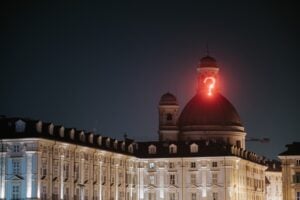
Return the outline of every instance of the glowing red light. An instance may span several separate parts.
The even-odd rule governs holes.
[[[216,80],[214,77],[206,77],[203,82],[205,85],[207,81],[209,81],[208,86],[208,94],[207,92],[208,96],[212,96],[212,90],[213,90],[215,86]]]

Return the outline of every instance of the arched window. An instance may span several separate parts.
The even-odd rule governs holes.
[[[133,153],[133,145],[131,143],[128,147],[128,151],[131,153]]]
[[[197,153],[198,151],[198,145],[194,143],[190,145],[190,152],[193,153]]]
[[[151,154],[156,154],[156,146],[154,145],[150,145],[148,148],[148,153]]]
[[[92,133],[90,133],[89,138],[89,143],[93,144],[93,142],[94,134]]]
[[[60,126],[59,133],[60,137],[63,138],[64,136],[64,130],[65,130],[63,126],[61,128]]]
[[[102,136],[98,136],[97,141],[98,145],[101,146],[102,144]]]
[[[48,128],[48,131],[50,135],[53,135],[54,125],[51,123]]]
[[[85,142],[85,136],[83,131],[81,132],[80,133],[80,141]]]
[[[42,121],[38,121],[36,124],[36,130],[38,133],[42,133],[42,125],[43,125]]]
[[[169,147],[169,153],[172,154],[176,154],[177,152],[177,146],[175,144],[171,144]]]
[[[74,139],[75,133],[74,129],[71,129],[69,132],[70,137],[73,141]]]

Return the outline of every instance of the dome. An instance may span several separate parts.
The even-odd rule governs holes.
[[[205,96],[207,95],[202,95],[198,93],[189,101],[183,110],[179,118],[178,124],[180,129],[188,129],[188,127],[194,127],[214,125],[223,127],[226,126],[230,127],[231,126],[242,126],[240,118],[237,112],[233,106],[225,97],[218,93],[211,97]]]
[[[163,94],[160,100],[159,105],[178,105],[178,103],[176,97],[172,94],[168,92],[169,93],[165,93],[164,96]]]
[[[208,56],[204,56],[206,57],[201,58],[199,66],[199,68],[204,68],[209,67],[218,68],[216,61],[213,57]]]

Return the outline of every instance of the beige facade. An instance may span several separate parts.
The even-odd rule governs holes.
[[[279,157],[281,159],[282,165],[283,189],[283,199],[286,200],[299,200],[300,198],[300,147],[299,149],[300,143],[292,143],[294,144],[287,145],[288,149],[287,151],[280,154]]]

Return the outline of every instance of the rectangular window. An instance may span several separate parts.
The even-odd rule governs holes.
[[[191,184],[196,185],[196,174],[191,174],[190,180],[191,178]]]
[[[216,162],[212,162],[212,167],[218,167],[218,163]]]
[[[150,175],[149,178],[149,184],[154,185],[155,185],[155,176],[154,175]]]
[[[196,193],[191,193],[191,200],[196,200]]]
[[[149,167],[150,169],[154,169],[155,167],[155,163],[151,163],[153,162],[149,163]]]
[[[17,175],[15,174],[21,174],[21,165],[20,160],[12,160],[13,174]]]
[[[192,168],[196,168],[196,163],[195,162],[191,162],[190,167]]]
[[[212,197],[213,195],[213,200],[218,200],[218,193],[217,192],[213,192]]]
[[[171,174],[170,177],[170,185],[175,185],[175,174]]]
[[[296,160],[296,165],[299,166],[300,166],[300,160]]]
[[[300,192],[296,192],[296,200],[300,200]]]
[[[169,168],[171,169],[175,168],[175,164],[172,162],[169,163]]]
[[[213,173],[215,174],[212,174],[212,182],[213,184],[217,184],[218,180],[218,178],[217,174]]]
[[[44,184],[44,186],[42,186],[42,191],[40,192],[42,192],[41,196],[41,200],[47,200],[47,188]]]
[[[300,173],[296,173],[293,177],[293,182],[296,183],[300,183]]]
[[[20,186],[18,185],[13,185],[12,188],[12,198],[13,200],[17,200],[21,198],[20,191]]]
[[[69,164],[67,163],[65,163],[63,169],[63,175],[65,182],[69,177]]]
[[[20,152],[20,146],[18,144],[14,144],[16,145],[13,145],[13,152]]]
[[[169,193],[169,200],[175,200],[175,193]]]

